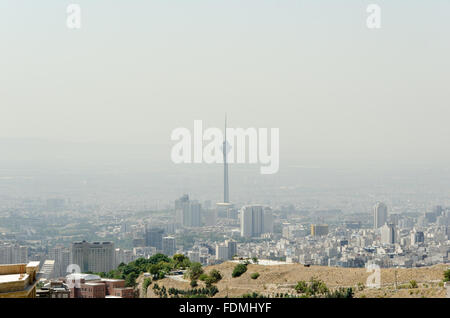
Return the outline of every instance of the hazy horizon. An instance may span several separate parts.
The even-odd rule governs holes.
[[[412,180],[443,193],[449,180],[450,145],[450,91],[448,87],[450,44],[448,40],[450,3],[446,1],[377,1],[381,8],[382,29],[370,30],[366,26],[368,0],[341,4],[331,1],[221,1],[133,1],[121,2],[79,0],[82,11],[82,29],[69,31],[66,26],[66,2],[4,1],[0,4],[0,57],[0,145],[2,149],[0,177],[5,187],[9,187],[8,178],[33,171],[42,176],[60,176],[65,173],[78,174],[80,180],[95,174],[120,175],[138,179],[147,174],[149,186],[179,193],[184,192],[203,193],[203,188],[220,193],[222,172],[219,165],[175,165],[170,161],[171,133],[177,126],[192,129],[194,120],[203,120],[206,127],[222,127],[225,111],[230,127],[280,128],[280,172],[273,176],[260,176],[257,167],[232,165],[230,169],[231,195],[235,197],[247,188],[250,196],[264,197],[264,191],[248,184],[281,186],[315,186],[325,188],[331,184],[381,184],[387,180]],[[48,186],[57,192],[64,182],[58,181],[58,185]],[[163,174],[173,175],[170,182]],[[204,180],[194,180],[204,173]],[[36,187],[36,194],[44,188]]]

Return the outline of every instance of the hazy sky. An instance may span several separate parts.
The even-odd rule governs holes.
[[[82,8],[82,30],[69,30],[66,26],[66,7],[71,2],[60,0],[1,0],[0,5],[0,138],[35,138],[48,140],[119,144],[138,143],[161,147],[155,157],[170,159],[170,132],[177,127],[192,127],[194,119],[202,119],[207,126],[222,127],[225,110],[231,127],[280,127],[281,164],[313,165],[340,162],[347,164],[400,164],[409,162],[426,165],[445,164],[450,161],[450,61],[450,0],[335,1],[263,0],[178,0],[76,1]],[[366,26],[368,3],[378,3],[382,9],[382,29],[369,31]],[[7,156],[11,148],[1,150]]]

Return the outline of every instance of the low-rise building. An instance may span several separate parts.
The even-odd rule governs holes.
[[[0,298],[36,298],[36,286],[38,282],[39,262],[30,262],[27,264],[14,264],[0,265]]]

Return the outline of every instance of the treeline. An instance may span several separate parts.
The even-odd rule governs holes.
[[[301,297],[306,298],[353,298],[354,293],[353,288],[343,288],[343,287],[336,289],[338,290],[331,291],[323,281],[316,278],[312,277],[309,282],[299,281],[295,287],[298,294],[301,294]]]
[[[162,279],[173,270],[188,269],[192,264],[187,257],[181,254],[176,254],[171,258],[163,254],[159,253],[147,258],[140,258],[127,264],[121,263],[118,268],[107,273],[103,272],[96,274],[103,278],[120,279],[124,279],[126,282],[126,286],[131,287],[136,287],[136,280],[141,273],[149,272],[152,276],[152,280]],[[146,284],[149,284],[148,279]]]
[[[197,288],[185,290],[181,290],[173,287],[167,290],[164,285],[162,288],[156,282],[153,287],[153,292],[157,295],[162,298],[168,298],[169,296],[172,298],[203,298],[212,297],[219,292],[218,287],[214,286],[203,288]]]

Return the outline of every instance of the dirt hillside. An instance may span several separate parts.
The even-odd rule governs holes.
[[[232,278],[231,274],[236,263],[226,262],[218,265],[204,267],[206,274],[213,269],[219,270],[224,278],[216,284],[220,292],[214,297],[239,297],[246,293],[256,292],[269,296],[274,296],[278,293],[284,293],[295,294],[294,285],[301,280],[307,281],[314,277],[323,280],[330,289],[338,287],[356,287],[355,297],[446,297],[446,289],[442,286],[443,272],[450,266],[446,265],[438,265],[430,267],[403,269],[381,269],[381,289],[367,288],[356,288],[358,284],[365,285],[368,277],[372,273],[363,268],[344,268],[317,266],[305,267],[300,264],[292,264],[268,266],[253,264],[248,265],[248,271],[238,278]],[[166,278],[157,282],[161,286],[168,288],[189,289],[189,281],[178,278]],[[412,279],[418,283],[419,288],[409,288],[409,283]],[[147,297],[156,297],[151,288],[153,284],[148,288]],[[257,272],[261,275],[256,280],[250,278],[251,274]],[[200,288],[203,283],[199,281]]]

